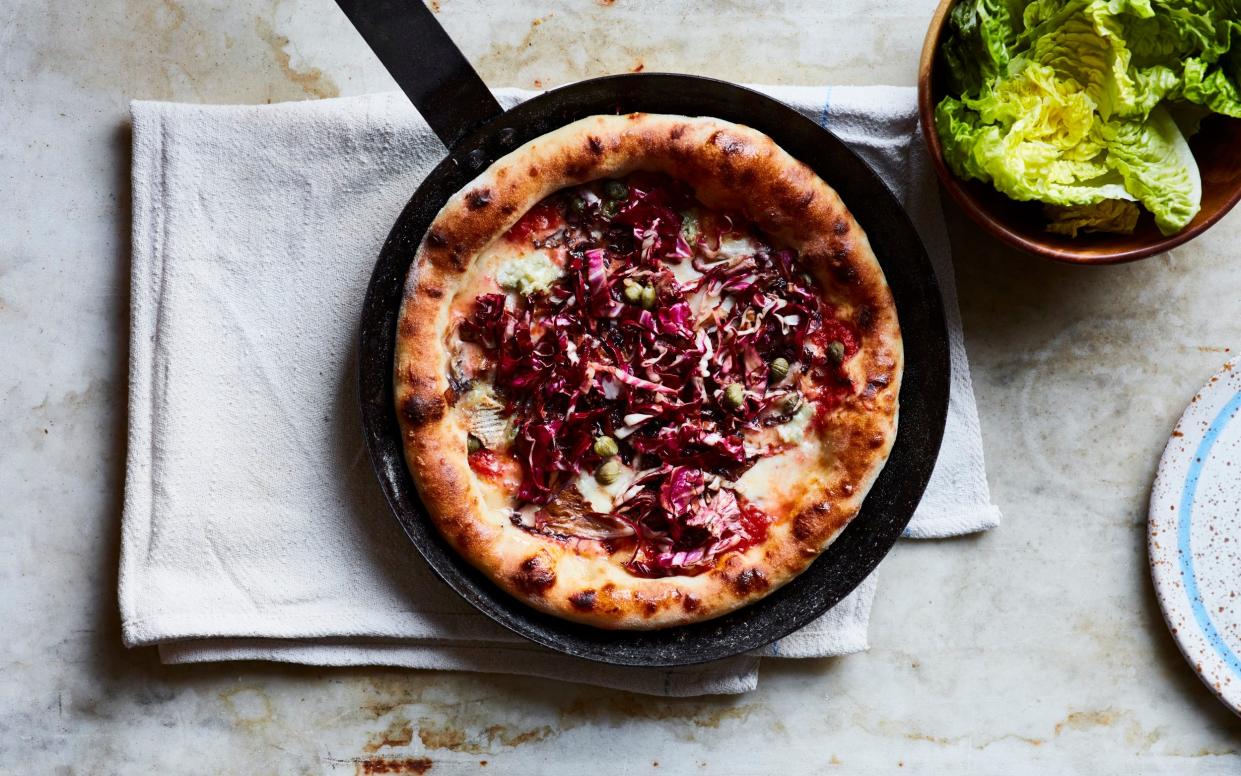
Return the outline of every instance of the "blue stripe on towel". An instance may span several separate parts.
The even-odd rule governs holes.
[[[829,114],[831,103],[831,98],[833,90],[833,86],[828,86],[827,88],[823,107],[821,111],[818,123],[823,127],[826,128],[828,124]]]

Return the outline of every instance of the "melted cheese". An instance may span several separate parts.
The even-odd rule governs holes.
[[[665,262],[664,266],[670,270],[680,285],[687,285],[695,283],[703,274],[693,267],[691,259],[684,259],[678,263],[669,263]]]
[[[546,291],[563,273],[563,269],[555,263],[549,254],[543,250],[535,250],[527,254],[509,258],[500,266],[494,278],[501,288],[527,295],[536,292]]]
[[[748,235],[737,237],[730,235],[721,238],[717,255],[724,258],[733,259],[755,254],[760,245]]]
[[[778,517],[796,508],[805,493],[814,487],[807,480],[814,464],[811,446],[806,444],[775,455],[761,458],[738,479],[735,487],[736,491],[765,512]]]
[[[809,402],[803,402],[803,404],[789,420],[777,427],[777,434],[782,442],[789,444],[800,444],[805,438],[805,433],[815,413],[814,405]]]

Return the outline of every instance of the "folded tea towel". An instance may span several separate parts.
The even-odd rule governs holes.
[[[669,670],[613,668],[562,656],[521,640],[472,609],[432,575],[402,534],[380,495],[363,447],[355,394],[357,325],[364,289],[381,243],[408,197],[445,151],[403,95],[381,95],[253,107],[134,103],[132,320],[130,359],[129,437],[120,583],[124,641],[131,646],[156,644],[165,663],[260,659],[322,665],[380,664],[418,668],[520,673],[668,695],[742,692],[755,687],[760,656],[803,657],[847,654],[865,649],[874,577],[818,621],[759,653],[688,668]],[[954,377],[946,439],[929,489],[906,534],[913,537],[945,536],[987,529],[999,520],[987,489],[978,423],[955,297],[952,267],[934,181],[917,135],[913,90],[877,87],[765,89],[835,131],[874,166],[908,207],[935,263],[949,316]],[[501,89],[501,101],[511,106],[533,93]]]

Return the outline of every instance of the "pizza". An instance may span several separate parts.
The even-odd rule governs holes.
[[[716,118],[642,114],[588,117],[532,141],[502,158],[450,199],[428,228],[409,270],[397,327],[394,394],[407,464],[430,519],[454,549],[507,592],[543,612],[603,628],[654,629],[717,617],[765,596],[803,571],[850,522],[887,458],[896,432],[903,349],[893,298],[866,236],[837,195],[821,178],[758,131]]]

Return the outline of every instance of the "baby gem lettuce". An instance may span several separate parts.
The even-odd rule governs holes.
[[[1152,213],[1160,231],[1167,235],[1182,229],[1200,209],[1201,181],[1185,139],[1211,111],[1241,118],[1241,0],[963,0],[954,6],[941,50],[951,92],[937,107],[935,121],[947,163],[958,176],[986,181],[1012,199],[1045,203],[1051,231],[1075,236],[1079,230],[1131,232],[1138,219],[1138,203]]]

